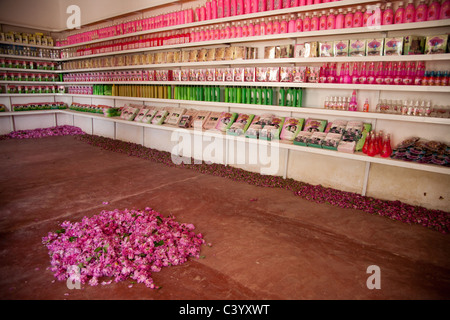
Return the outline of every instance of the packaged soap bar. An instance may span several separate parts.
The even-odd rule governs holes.
[[[304,42],[296,44],[294,51],[294,57],[299,58],[317,57],[318,55],[318,42]]]
[[[323,132],[313,132],[311,136],[308,138],[307,142],[307,146],[311,147],[322,148],[322,143],[325,138],[327,135],[327,133]]]
[[[133,107],[128,107],[122,112],[123,116],[123,119],[129,121],[133,121],[135,117],[138,113],[139,112],[139,108]]]
[[[282,45],[280,46],[279,47],[279,58],[292,58],[293,56],[294,50],[293,45]]]
[[[277,57],[277,54],[279,58],[279,47],[275,46],[266,46],[264,49],[264,59],[273,59]]]
[[[284,140],[293,141],[296,135],[301,131],[303,126],[304,120],[303,118],[300,118],[286,117],[281,131],[280,138],[280,139]]]
[[[207,49],[203,48],[198,51],[197,60],[199,62],[203,62],[207,61]]]
[[[164,109],[160,109],[162,110],[158,110],[151,121],[151,124],[158,125],[162,125],[164,121],[168,114],[168,111]]]
[[[339,143],[340,142],[342,137],[342,133],[334,133],[331,132],[327,133],[325,138],[322,142],[322,148],[324,149],[337,150]]]
[[[234,112],[222,112],[215,128],[216,129],[222,132],[224,132],[231,127],[231,126],[234,122],[238,114]]]
[[[280,67],[280,82],[292,82],[293,78],[293,67]]]
[[[278,67],[268,67],[267,70],[267,81],[272,82],[279,82],[279,72],[280,68]]]
[[[138,113],[134,119],[134,121],[138,122],[142,122],[143,119],[145,119],[145,115],[148,113],[149,109],[145,108],[141,108],[143,109],[140,109]]]
[[[278,117],[274,116],[270,122],[270,123],[266,124],[260,131],[259,139],[264,140],[277,140],[280,138],[280,134],[284,123],[284,117]]]
[[[248,128],[245,134],[246,137],[251,138],[258,138],[260,131],[264,126],[270,124],[275,115],[271,114],[264,114],[262,115],[256,115],[253,120],[251,124]]]
[[[215,53],[215,59],[216,61],[225,60],[225,48],[223,47],[219,47],[221,48],[216,48]]]
[[[396,55],[402,55],[403,51],[403,37],[394,37],[392,38],[386,38],[385,40],[384,53],[385,56]]]
[[[243,46],[237,46],[232,48],[234,48],[233,60],[240,60],[245,59],[246,55],[247,55],[246,50],[247,52],[247,48]]]
[[[316,132],[316,131],[323,132],[325,129],[327,124],[327,120],[323,120],[315,119],[308,118],[305,123],[305,125],[303,131]]]
[[[226,47],[224,51],[224,60],[230,61],[228,60],[233,60],[234,54],[234,47]]]
[[[151,123],[151,121],[159,109],[160,108],[152,107],[147,107],[149,110],[146,114],[142,121],[142,122],[147,123]]]
[[[303,83],[307,81],[307,70],[308,70],[306,66],[294,66],[296,67],[292,67],[292,82],[297,83]]]
[[[252,114],[248,114],[242,113],[238,115],[236,119],[228,129],[226,130],[227,134],[232,135],[242,135],[246,132],[252,121],[254,117],[254,115]]]
[[[222,113],[220,112],[210,112],[210,113],[204,123],[203,128],[206,130],[210,130],[215,129],[216,126]]]
[[[215,69],[213,68],[210,68],[206,69],[206,81],[215,81]]]
[[[327,129],[326,132],[333,133],[343,134],[344,133],[347,126],[348,121],[344,120],[336,120],[332,122],[330,127],[328,131]]]
[[[438,35],[434,36],[429,36],[426,38],[425,49],[425,54],[433,54],[446,53],[447,48],[448,36],[449,35]]]
[[[204,125],[209,117],[211,112],[209,111],[201,110],[197,112],[193,118],[190,125],[192,127],[201,129],[204,128]]]
[[[423,36],[414,36],[410,35],[412,36],[405,36],[404,39],[403,54],[406,55],[410,55],[423,54],[425,49],[425,44],[426,38]]]
[[[383,54],[384,42],[384,38],[377,38],[375,39],[370,39],[366,40],[366,55],[369,56],[380,56]]]
[[[256,67],[255,70],[255,77],[257,82],[265,82],[267,81],[268,73],[268,68],[266,67]]]
[[[174,125],[178,125],[182,115],[186,112],[186,109],[182,108],[174,108],[170,110],[169,113],[163,123],[165,124]]]
[[[318,67],[308,67],[307,74],[307,82],[313,83],[317,83],[319,82],[320,68],[320,67],[316,66]]]
[[[313,133],[314,132],[304,131],[300,131],[294,139],[293,142],[295,145],[306,146],[309,139]]]
[[[188,128],[191,126],[191,122],[192,122],[197,113],[197,110],[193,109],[188,109],[181,117],[179,122],[178,125],[179,127],[184,128]]]
[[[356,144],[355,141],[345,141],[341,140],[338,145],[337,149],[339,152],[354,153],[355,145]]]
[[[348,56],[349,54],[349,40],[342,40],[338,41],[334,41],[334,55],[335,57],[344,56]]]
[[[234,80],[234,68],[230,68],[232,67],[228,68],[224,68],[224,81],[231,82],[235,81]]]
[[[358,141],[361,135],[364,128],[364,126],[363,122],[359,121],[348,121],[342,140],[347,141]]]
[[[236,67],[234,68],[233,69],[234,75],[233,80],[236,82],[242,82],[244,79],[244,68]]]
[[[216,49],[214,48],[208,48],[206,54],[205,61],[214,61],[216,58]]]
[[[255,67],[245,67],[244,70],[244,81],[247,82],[254,82],[255,80]]]
[[[334,56],[334,43],[331,41],[321,41],[319,44],[319,56],[322,57],[330,57]]]

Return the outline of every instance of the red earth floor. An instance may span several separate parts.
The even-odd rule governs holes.
[[[286,190],[257,187],[244,183],[199,173],[189,169],[173,168],[94,147],[73,137],[68,136],[37,139],[0,141],[0,299],[90,299],[220,300],[249,299],[262,300],[339,299],[450,299],[450,236],[416,225],[410,225],[356,210],[339,208],[326,204],[317,204],[303,199]],[[172,213],[179,222],[193,223],[212,246],[203,246],[201,254],[204,258],[190,260],[183,265],[163,268],[161,272],[153,274],[155,283],[162,287],[158,290],[152,290],[141,284],[130,285],[130,281],[92,287],[86,284],[80,289],[69,290],[65,282],[56,281],[49,269],[50,259],[41,239],[50,231],[56,231],[63,220],[78,221],[83,217],[97,214],[106,209],[145,208],[150,207],[166,216]],[[369,289],[365,283],[370,275],[366,269],[372,265],[379,266],[381,289]]]

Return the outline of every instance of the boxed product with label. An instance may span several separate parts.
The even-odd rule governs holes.
[[[302,118],[286,117],[280,135],[280,139],[284,140],[293,141],[295,137],[302,129],[304,123],[304,119]]]
[[[326,135],[325,139],[322,142],[322,148],[324,149],[337,150],[339,143],[340,142],[342,137],[342,133],[337,133],[327,132]]]
[[[194,109],[188,109],[181,117],[179,123],[178,121],[178,126],[182,128],[188,128],[191,126],[191,122],[195,119],[194,118],[198,111]]]
[[[306,146],[307,146],[307,142],[313,133],[308,131],[300,131],[294,139],[293,142],[295,145]]]
[[[210,130],[215,129],[216,126],[222,114],[222,112],[210,112],[210,113],[204,123],[203,128],[206,130]],[[195,123],[194,124],[195,126]]]
[[[435,54],[446,53],[448,40],[448,35],[436,35],[434,36],[429,36],[426,38],[425,49],[425,54]]]
[[[222,112],[215,127],[215,129],[220,130],[218,131],[224,132],[231,127],[237,117],[238,114],[234,112]]]
[[[317,57],[318,55],[318,42],[302,42],[297,44],[296,45],[294,51],[294,57],[296,58],[300,58]]]
[[[349,54],[349,40],[340,40],[338,41],[334,41],[334,55],[335,57],[342,56],[348,56]]]
[[[325,138],[327,135],[327,133],[323,132],[319,132],[315,131],[317,132],[313,132],[307,141],[307,146],[310,147],[322,148],[322,144],[325,139]]]
[[[284,117],[278,117],[274,116],[270,122],[263,127],[260,131],[259,139],[264,140],[277,140],[280,138],[280,134],[284,123]]]
[[[319,56],[322,57],[330,57],[334,56],[334,45],[333,41],[323,41],[319,42]]]
[[[265,114],[261,115],[256,115],[247,130],[245,134],[246,137],[251,138],[258,138],[261,129],[266,125],[270,124],[275,115],[272,114]]]
[[[425,49],[425,44],[426,38],[423,36],[406,36],[404,37],[403,50],[403,54],[406,55],[410,55],[423,54]]]
[[[204,125],[209,118],[211,111],[201,110],[197,112],[193,118],[190,124],[190,127],[201,129],[204,128]]]
[[[383,54],[384,42],[384,38],[376,38],[374,39],[367,39],[366,42],[366,55],[369,56],[380,56]]]
[[[251,114],[242,113],[238,115],[236,119],[232,124],[226,131],[226,133],[230,135],[234,135],[238,136],[239,135],[243,135],[247,130],[251,123],[254,118],[254,116],[255,115]]]
[[[385,41],[384,50],[384,54],[385,56],[398,55],[402,55],[403,51],[403,37],[394,37],[390,38],[386,38]]]
[[[307,81],[307,66],[295,66],[293,67],[292,68],[292,82],[297,83],[303,83]]]
[[[165,124],[174,125],[178,125],[182,115],[186,112],[186,109],[182,108],[174,108],[169,110],[169,113],[163,123]]]
[[[162,125],[169,112],[168,111],[164,109],[161,109],[157,111],[151,121],[151,124],[158,125]]]
[[[316,132],[316,131],[323,132],[324,132],[325,129],[327,125],[327,120],[314,119],[308,118],[305,123],[305,125],[303,131]]]

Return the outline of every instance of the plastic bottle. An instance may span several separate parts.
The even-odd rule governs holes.
[[[388,85],[392,84],[394,80],[393,77],[393,63],[391,62],[389,62],[386,68],[384,82],[387,86]]]
[[[353,90],[350,103],[349,106],[349,111],[359,111],[356,109],[358,109],[356,96],[356,92],[357,91]]]
[[[266,0],[259,0],[258,5],[258,12],[263,12],[267,10],[267,4]]]
[[[397,85],[402,85],[404,82],[405,77],[406,79],[406,64],[407,63],[403,62],[397,64],[397,73],[394,79],[394,83]]]
[[[327,83],[336,83],[337,81],[337,68],[336,63],[333,63],[331,67],[331,69],[329,69],[329,73],[327,79]]]
[[[266,7],[267,11],[275,10],[274,9],[274,0],[268,0],[267,3]]]
[[[367,26],[368,21],[372,14],[372,11],[368,10],[370,9],[368,5],[367,4],[365,11],[363,15],[363,27]]]
[[[363,146],[362,151],[364,154],[368,154],[368,148],[371,142],[371,134],[369,131],[366,135],[365,141]]]
[[[244,14],[245,7],[244,6],[244,0],[236,0],[236,4],[235,15],[240,15]]]
[[[274,0],[274,10],[277,10],[282,9],[282,0]]]
[[[338,9],[338,14],[336,15],[335,24],[335,29],[339,29],[344,28],[344,21],[345,17],[344,16],[343,9],[341,8]]]
[[[363,110],[361,111],[365,112],[369,112],[369,106],[368,99],[367,97],[363,106]]]
[[[320,66],[319,79],[319,83],[326,83],[327,81],[327,77],[329,72],[327,63],[324,63],[321,68]]]
[[[243,36],[243,32],[240,20],[239,22],[237,22],[236,26],[236,30],[235,37],[237,38],[241,38]]]
[[[319,30],[319,18],[316,12],[313,12],[313,14],[311,20],[311,31],[315,31]]]
[[[326,30],[327,28],[327,19],[326,10],[322,10],[319,20],[319,30]]]
[[[369,65],[367,77],[367,84],[374,84],[376,82],[375,69],[375,63],[373,62],[372,61]]]
[[[330,9],[329,13],[326,20],[326,29],[329,30],[335,29],[336,25],[336,17],[334,9]]]
[[[279,34],[280,32],[280,24],[279,17],[276,17],[274,21],[273,20],[272,34]]]
[[[306,12],[303,20],[303,31],[311,31],[311,18],[309,16],[309,12]]]
[[[404,22],[407,23],[415,22],[416,10],[414,4],[414,0],[408,0],[408,3],[405,9]]]
[[[242,37],[248,37],[248,27],[247,23],[244,23],[242,27]]]
[[[421,22],[426,21],[427,17],[428,7],[425,2],[426,1],[421,0],[418,5],[416,9],[415,16],[415,22]]]
[[[252,5],[251,12],[253,13],[257,13],[259,9],[259,0],[252,0]]]
[[[356,8],[356,9],[353,16],[353,27],[362,27],[363,25],[363,15],[362,6],[360,5],[359,4]]]
[[[262,20],[261,18],[260,25],[260,35],[265,35],[267,34],[266,27],[266,23],[264,17]]]
[[[404,23],[404,19],[405,11],[404,7],[403,2],[399,2],[399,4],[395,12],[394,17],[394,24],[399,24]]]
[[[280,24],[280,32],[281,34],[289,32],[288,31],[288,21],[286,16],[282,16],[282,18]]]
[[[266,32],[265,34],[269,35],[273,34],[273,24],[272,19],[273,18],[269,17],[267,22],[266,25]]]
[[[391,135],[387,134],[384,140],[382,148],[380,151],[380,156],[385,158],[389,157],[392,153],[392,149],[391,145],[390,136]]]
[[[353,13],[351,8],[348,8],[345,16],[344,23],[344,27],[347,28],[352,28],[353,26]]]
[[[358,84],[359,82],[359,74],[358,63],[356,62],[353,63],[352,72],[352,84]]]
[[[428,21],[438,20],[439,18],[441,7],[440,1],[436,0],[432,0],[432,1],[428,8],[427,18],[427,22]]]
[[[394,15],[392,7],[392,3],[388,2],[387,4],[386,2],[386,6],[382,16],[382,25],[388,25],[393,24],[394,20]]]
[[[450,17],[450,0],[446,0],[442,3],[440,11],[439,19],[449,19]]]
[[[421,85],[422,83],[422,81],[425,75],[425,63],[423,62],[418,62],[415,76],[414,77],[414,85]]]
[[[259,19],[256,19],[254,25],[254,35],[256,36],[260,36],[261,34],[261,27]]]
[[[297,14],[297,19],[295,21],[295,31],[293,32],[302,32],[303,30],[303,21],[302,16],[299,12],[299,14]]]
[[[253,22],[254,21],[250,20],[247,26],[248,37],[249,36],[253,36],[255,35],[255,31]]]

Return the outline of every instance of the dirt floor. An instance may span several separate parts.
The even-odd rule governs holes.
[[[303,199],[286,190],[257,187],[244,183],[198,173],[190,169],[173,168],[94,147],[71,136],[36,139],[0,141],[0,299],[87,299],[224,300],[377,299],[450,299],[450,236],[416,225],[410,225],[356,210],[338,208],[325,204],[317,204]],[[141,284],[130,285],[130,281],[94,287],[84,284],[80,290],[68,288],[65,282],[56,281],[49,269],[50,259],[41,239],[50,231],[56,231],[63,220],[78,221],[83,217],[97,214],[106,209],[141,208],[150,207],[166,216],[173,213],[177,221],[194,224],[212,246],[203,246],[201,254],[204,258],[192,259],[180,266],[163,268],[161,272],[153,274],[155,282],[162,288],[154,291]],[[366,271],[372,264],[379,267],[381,289],[369,289],[366,283],[371,274]]]

